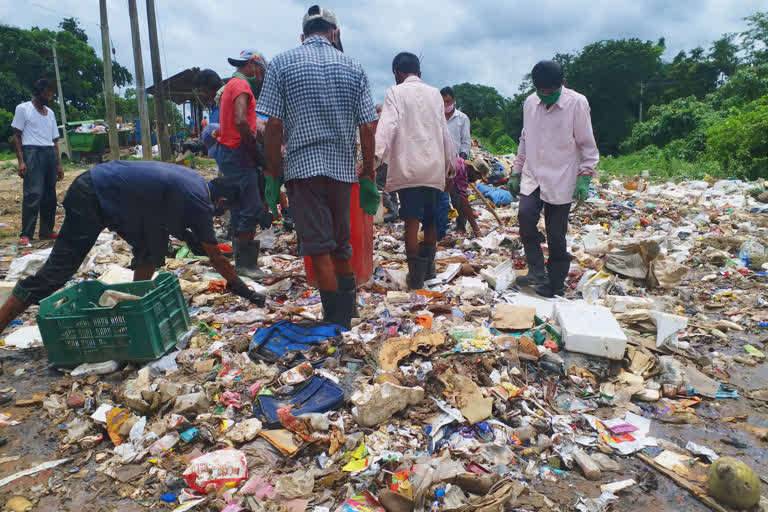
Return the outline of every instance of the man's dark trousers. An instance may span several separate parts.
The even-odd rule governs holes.
[[[40,237],[44,238],[52,233],[55,222],[57,169],[58,163],[54,146],[35,146],[27,145],[22,147],[24,160],[27,166],[27,172],[23,184],[22,223],[21,238],[33,238],[39,213],[40,219]]]
[[[518,219],[520,228],[520,234],[529,268],[529,272],[544,272],[544,259],[541,244],[545,239],[536,228],[543,208],[544,212],[546,231],[546,239],[549,250],[549,258],[547,264],[551,285],[556,289],[562,287],[569,270],[571,257],[567,250],[566,238],[570,208],[570,203],[559,205],[550,204],[541,200],[539,187],[529,195],[520,195]]]

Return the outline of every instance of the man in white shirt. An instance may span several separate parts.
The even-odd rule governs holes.
[[[420,60],[412,53],[402,52],[394,58],[392,68],[397,85],[388,89],[382,112],[376,130],[375,164],[388,163],[386,191],[391,192],[398,191],[400,206],[399,213],[406,225],[406,253],[409,271],[407,278],[408,290],[422,289],[425,281],[435,277],[434,261],[436,252],[439,195],[445,188],[446,180],[454,177],[456,159],[456,152],[447,129],[442,100],[438,90],[421,81]],[[425,241],[419,245],[418,234],[420,223],[423,227]]]
[[[61,181],[64,176],[57,145],[59,133],[54,112],[47,106],[54,96],[53,84],[43,78],[33,83],[33,100],[17,105],[12,123],[18,162],[18,174],[23,180],[22,223],[19,246],[24,247],[29,246],[35,230],[39,213],[40,219],[39,239],[53,239],[58,235],[54,230],[56,207],[56,180]]]
[[[481,237],[480,229],[468,200],[468,176],[463,162],[468,156],[471,147],[470,124],[469,118],[455,106],[456,98],[454,90],[450,87],[445,87],[440,91],[444,104],[444,109],[447,126],[458,155],[461,161],[457,167],[456,175],[450,193],[451,202],[458,213],[456,228],[459,233],[466,233],[466,222],[469,221],[475,237]]]

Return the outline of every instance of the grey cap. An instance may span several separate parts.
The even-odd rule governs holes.
[[[329,8],[322,8],[317,5],[313,5],[303,17],[302,25],[302,29],[306,28],[308,23],[315,20],[320,19],[338,28],[338,21],[334,13]]]

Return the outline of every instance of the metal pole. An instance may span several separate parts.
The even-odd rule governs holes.
[[[643,100],[644,84],[642,80],[640,83],[640,92],[639,113],[639,120],[640,124],[642,122],[643,112]]]
[[[167,118],[165,109],[166,95],[162,85],[162,71],[159,48],[154,0],[146,0],[150,47],[155,95],[155,105],[158,136],[158,140],[160,147],[161,160],[169,162],[171,159],[169,132]]]
[[[143,155],[143,159],[148,161],[152,159],[151,127],[149,119],[145,88],[143,61],[141,49],[140,30],[138,20],[137,7],[136,0],[128,0],[129,13],[131,28],[133,47],[135,68],[136,84],[136,95],[140,124],[140,132]]]
[[[63,127],[63,136],[66,154],[71,161],[72,155],[68,140],[67,129],[67,123],[65,105],[65,101],[63,95],[60,76],[55,42],[52,46],[53,56],[57,85],[61,119]]]
[[[104,72],[104,90],[106,109],[106,119],[109,129],[110,160],[120,160],[120,153],[118,135],[115,117],[115,108],[112,70],[111,47],[110,43],[106,0],[100,0],[100,9]]]

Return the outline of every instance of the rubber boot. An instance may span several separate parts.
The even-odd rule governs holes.
[[[322,305],[324,312],[324,321],[341,326],[348,330],[351,328],[351,321],[353,316],[354,306],[354,294],[347,292],[333,291],[335,292],[325,291],[320,291]]]
[[[31,305],[24,302],[13,295],[10,295],[0,309],[0,334],[14,320]]]
[[[427,263],[425,277],[425,281],[426,281],[436,278],[436,269],[435,258],[437,249],[433,246],[426,245],[423,243],[420,244],[419,256],[426,259]]]
[[[565,295],[565,280],[568,274],[570,266],[570,260],[554,262],[550,260],[548,263],[549,271],[549,279],[547,283],[536,287],[534,289],[537,294],[549,298]]]
[[[407,261],[409,270],[407,277],[407,282],[408,290],[416,290],[423,289],[424,287],[425,276],[427,271],[427,259],[422,257],[409,257]]]
[[[354,275],[350,275],[348,276],[337,276],[338,289],[340,293],[350,293],[354,296],[353,301],[354,305],[353,318],[358,318],[359,316],[357,308],[357,293],[356,295],[357,288],[356,279]]]
[[[255,280],[260,280],[271,276],[260,269],[258,265],[258,258],[260,250],[260,240],[244,240],[240,239],[233,243],[233,251],[235,254],[235,270],[238,275],[245,276]]]
[[[549,284],[549,278],[546,273],[543,257],[540,245],[537,241],[537,247],[530,244],[524,244],[525,253],[529,268],[527,276],[520,276],[515,281],[515,285],[523,287],[545,285]]]

